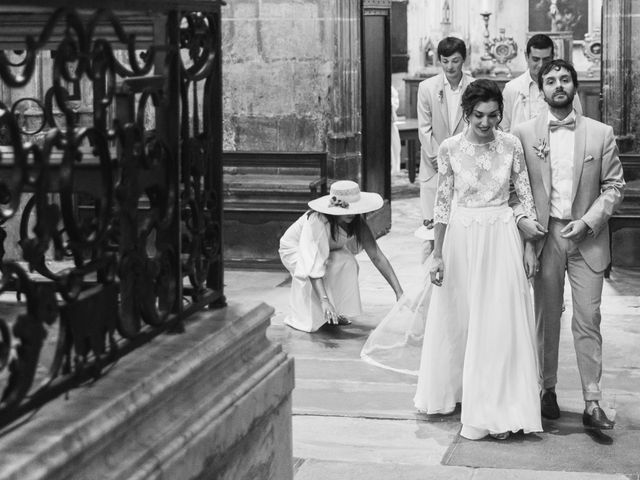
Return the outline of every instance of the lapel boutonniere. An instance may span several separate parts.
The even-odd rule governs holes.
[[[538,145],[533,147],[536,152],[536,154],[541,160],[546,161],[546,158],[549,152],[549,147],[547,146],[546,139],[539,139],[539,141]]]
[[[524,105],[526,104],[528,97],[528,96],[521,92],[520,91],[519,97],[520,95],[520,102]]]
[[[444,94],[442,89],[441,88],[438,92],[438,99],[441,104],[443,102],[443,98]]]

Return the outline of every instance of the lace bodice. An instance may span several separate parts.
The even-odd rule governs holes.
[[[511,182],[526,214],[531,218],[536,218],[531,190],[522,146],[516,136],[496,130],[494,140],[485,144],[473,144],[466,139],[464,132],[447,139],[441,144],[438,155],[438,181],[434,217],[436,223],[448,223],[455,188],[457,206],[476,207],[496,206],[508,204]]]

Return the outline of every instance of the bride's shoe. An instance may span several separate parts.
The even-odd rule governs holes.
[[[510,437],[510,432],[508,431],[504,432],[498,433],[489,433],[489,436],[494,439],[497,440],[505,440]]]

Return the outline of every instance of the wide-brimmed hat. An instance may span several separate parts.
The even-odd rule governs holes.
[[[366,192],[360,191],[359,185],[355,182],[347,180],[340,180],[332,184],[328,195],[323,196],[308,202],[309,207],[318,212],[331,215],[353,215],[365,213],[380,209],[384,203],[382,197],[376,193]]]

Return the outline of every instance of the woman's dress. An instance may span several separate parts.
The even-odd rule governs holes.
[[[329,223],[325,216],[316,212],[304,213],[296,222],[289,227],[280,240],[279,254],[283,264],[291,274],[290,311],[284,322],[293,328],[307,332],[314,332],[326,323],[320,299],[312,287],[310,278],[323,278],[329,300],[339,314],[351,318],[361,314],[361,304],[358,280],[358,264],[353,252],[356,238],[351,237],[341,228],[337,228],[336,239],[332,238]]]
[[[452,412],[461,401],[462,436],[473,439],[481,438],[490,433],[522,430],[526,433],[541,431],[539,388],[539,369],[536,355],[534,318],[529,284],[523,266],[523,246],[508,202],[511,182],[523,206],[530,217],[535,218],[534,206],[521,144],[513,135],[497,131],[494,140],[485,144],[471,144],[462,133],[445,140],[441,145],[438,157],[439,174],[435,210],[435,222],[447,224],[443,247],[444,277],[442,286],[433,288],[427,316],[417,387],[414,403],[418,409],[430,414]],[[455,191],[456,207],[451,209]]]

